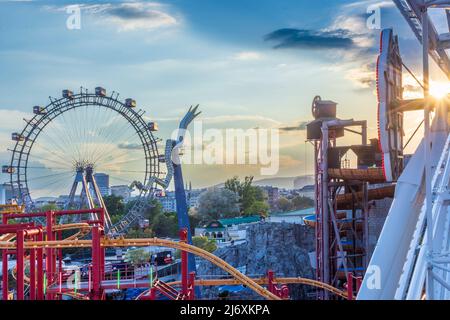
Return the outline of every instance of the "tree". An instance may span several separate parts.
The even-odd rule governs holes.
[[[287,199],[283,197],[279,199],[277,204],[279,209],[283,212],[285,212],[291,210],[292,206],[292,203]]]
[[[200,248],[212,253],[213,252],[217,249],[217,246],[214,240],[210,240],[206,237],[202,236],[195,236],[192,238],[193,244],[193,245]]]
[[[255,201],[248,210],[248,212],[252,215],[260,215],[266,217],[268,216],[269,210],[269,206],[266,202],[262,201]]]
[[[54,203],[49,203],[47,204],[46,204],[41,207],[41,211],[43,212],[50,211],[56,211],[61,209]]]
[[[149,228],[146,228],[143,230],[139,228],[135,229],[129,229],[126,235],[126,238],[151,238],[155,236],[153,230]]]
[[[232,179],[228,179],[225,183],[225,188],[233,192],[238,196],[239,206],[240,211],[241,215],[253,215],[256,213],[255,210],[260,210],[264,207],[263,203],[267,202],[266,201],[263,190],[256,186],[252,186],[253,176],[248,176],[243,179],[245,180],[241,182],[238,177],[234,176]],[[254,202],[261,202],[257,204]]]
[[[313,207],[314,205],[314,200],[310,198],[302,196],[296,196],[291,200],[293,208],[296,210],[299,210]]]
[[[176,213],[173,212],[169,213],[159,213],[155,215],[150,223],[155,236],[160,237],[166,237],[177,238],[179,233],[178,222],[177,218]]]
[[[120,217],[124,215],[125,211],[125,205],[122,197],[113,195],[109,195],[103,197],[104,202],[109,214],[112,218],[114,216],[118,216]]]
[[[227,189],[212,188],[206,191],[200,195],[198,202],[198,214],[200,219],[204,221],[212,220],[216,220],[221,218],[230,217],[234,217],[239,216],[239,208],[237,202],[237,198],[235,194],[231,191]]]
[[[125,256],[125,261],[131,262],[130,263],[134,266],[139,266],[148,262],[149,262],[151,257],[149,252],[148,252],[143,249],[137,249],[133,250],[128,250]]]

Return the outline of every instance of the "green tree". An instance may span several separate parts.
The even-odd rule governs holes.
[[[198,216],[202,221],[214,220],[227,217],[234,217],[239,216],[239,209],[236,195],[231,191],[227,189],[215,188],[211,188],[200,195],[198,202]]]
[[[260,215],[266,217],[268,216],[269,210],[269,206],[266,202],[262,201],[255,201],[248,210],[250,216],[251,215]]]
[[[56,211],[61,209],[55,204],[57,203],[49,203],[44,205],[43,205],[40,210],[40,211],[44,212],[49,211]]]
[[[125,205],[122,197],[113,195],[109,195],[103,197],[106,207],[110,216],[120,216],[124,215],[125,211]]]
[[[149,252],[148,252],[143,249],[137,249],[133,250],[128,250],[125,256],[125,261],[131,262],[130,263],[134,266],[139,266],[148,262],[149,262],[151,257]]]
[[[150,228],[146,228],[143,230],[139,228],[134,228],[127,231],[126,238],[151,238],[155,236],[153,230]]]
[[[232,179],[228,179],[225,183],[225,188],[235,193],[238,197],[239,207],[241,215],[253,215],[259,213],[254,211],[257,210],[259,211],[263,209],[263,205],[266,201],[263,190],[256,186],[252,186],[253,176],[248,176],[243,179],[245,180],[241,182],[238,177],[234,176]],[[267,215],[268,209],[262,211],[267,211],[266,213]]]
[[[168,213],[159,213],[155,215],[150,223],[155,236],[160,237],[166,237],[177,238],[179,231],[178,224],[178,220],[175,212]]]
[[[296,196],[291,200],[293,208],[296,210],[299,210],[313,207],[314,205],[314,200],[310,198],[302,196]]]
[[[292,209],[292,203],[287,199],[283,197],[279,199],[277,205],[279,209],[283,212],[284,212],[288,211]]]
[[[206,237],[202,236],[194,236],[192,239],[193,245],[200,248],[212,253],[213,252],[217,249],[217,246],[214,240],[211,240]]]

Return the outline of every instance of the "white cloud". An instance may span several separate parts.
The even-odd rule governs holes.
[[[232,57],[236,60],[247,61],[256,60],[260,60],[262,57],[262,55],[256,52],[246,51],[242,52],[239,52]]]
[[[104,24],[108,24],[117,26],[119,31],[131,31],[143,29],[146,30],[151,30],[166,27],[170,27],[179,24],[179,19],[165,11],[167,6],[154,2],[138,2],[113,3],[93,4],[94,5],[84,4],[79,4],[81,11],[81,15],[86,14],[94,17],[96,22]],[[69,6],[58,7],[52,6],[46,6],[46,9],[52,11],[65,11]]]

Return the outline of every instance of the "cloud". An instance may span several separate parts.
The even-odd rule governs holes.
[[[380,7],[391,7],[387,1],[359,1],[353,3],[344,5],[340,7],[331,23],[327,27],[315,30],[287,28],[276,30],[263,37],[265,41],[275,42],[274,49],[287,49],[310,50],[321,51],[327,61],[330,65],[327,69],[333,72],[340,72],[344,74],[344,78],[351,81],[357,89],[374,89],[376,76],[375,72],[376,68],[375,63],[378,51],[378,44],[379,30],[372,30],[367,27],[366,22],[368,17],[367,10],[368,6],[373,5],[377,5]]]
[[[244,51],[246,52],[241,52],[234,55],[232,59],[244,61],[255,60],[259,60],[262,58],[261,54],[260,54],[256,52]]]
[[[349,32],[343,29],[329,30],[331,31],[321,30],[316,31],[312,30],[286,28],[277,30],[263,37],[265,41],[272,41],[278,43],[273,47],[276,49],[297,48],[304,49],[346,49],[354,47],[354,43]]]
[[[279,127],[280,131],[287,131],[285,132],[294,131],[301,131],[306,130],[306,126],[308,122],[300,122],[298,125],[294,126]]]
[[[141,144],[133,143],[121,143],[116,146],[120,149],[131,150],[140,150],[142,149],[142,145]]]
[[[87,14],[95,17],[96,21],[105,24],[109,24],[118,26],[119,31],[130,31],[142,29],[148,30],[177,25],[179,21],[172,15],[164,11],[167,7],[159,3],[151,2],[128,2],[124,3],[119,3],[87,4],[80,4],[81,14]],[[56,7],[48,6],[46,9],[60,11],[65,11],[69,7],[74,7],[72,6]]]

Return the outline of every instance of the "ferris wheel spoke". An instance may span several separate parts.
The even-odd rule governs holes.
[[[42,161],[47,161],[60,165],[64,167],[68,167],[67,164],[67,160],[66,162],[58,161],[60,160],[51,159],[47,157],[40,156],[35,153],[34,153],[30,155],[30,157],[31,159],[36,158],[41,160]]]
[[[55,156],[62,160],[64,162],[68,161],[67,160],[67,158],[63,156],[66,154],[62,153],[62,155],[58,154],[57,152],[46,147],[42,143],[38,142],[37,145],[41,148],[45,150]]]
[[[60,173],[52,174],[41,176],[29,178],[28,177],[27,181],[33,181],[40,180],[53,177],[58,177],[62,175],[73,174],[73,171],[67,171]]]
[[[114,156],[113,159],[109,160],[109,158],[107,159],[105,159],[101,162],[97,162],[99,166],[104,166],[122,164],[127,163],[127,161],[125,157],[129,156],[132,153],[130,152],[126,151],[117,156]],[[142,160],[141,158],[140,160]]]
[[[68,171],[67,168],[66,168],[50,167],[52,168],[41,166],[27,166],[28,169],[37,169],[50,170],[54,171],[59,170],[63,170]]]
[[[55,191],[60,190],[62,186],[69,185],[68,183],[63,181],[60,179],[55,179],[55,180],[47,184],[46,185],[47,188],[50,186],[54,186],[52,188],[48,189],[44,189],[45,190],[47,194],[51,194]],[[30,195],[34,195],[38,193],[38,190],[34,191],[28,192]],[[74,177],[74,175],[71,176]],[[70,179],[70,178],[71,177],[67,178]],[[42,189],[38,189],[41,190],[43,190]]]
[[[61,115],[61,121],[64,122],[64,126],[65,128],[69,128],[71,129],[67,130],[67,140],[72,143],[74,149],[77,155],[78,160],[79,159],[81,154],[80,155],[80,150],[77,142],[74,135],[74,131],[72,123],[67,121],[65,112],[64,114],[63,112]]]
[[[106,142],[105,146],[101,149],[99,153],[101,156],[106,155],[107,157],[109,153],[116,148],[117,148],[117,142],[119,139],[120,135],[121,135],[128,129],[133,127],[126,121],[125,120],[125,124],[123,124],[118,128],[113,128],[113,130],[110,130],[109,134],[105,135],[104,139]],[[96,161],[99,161],[99,158],[97,156]]]

